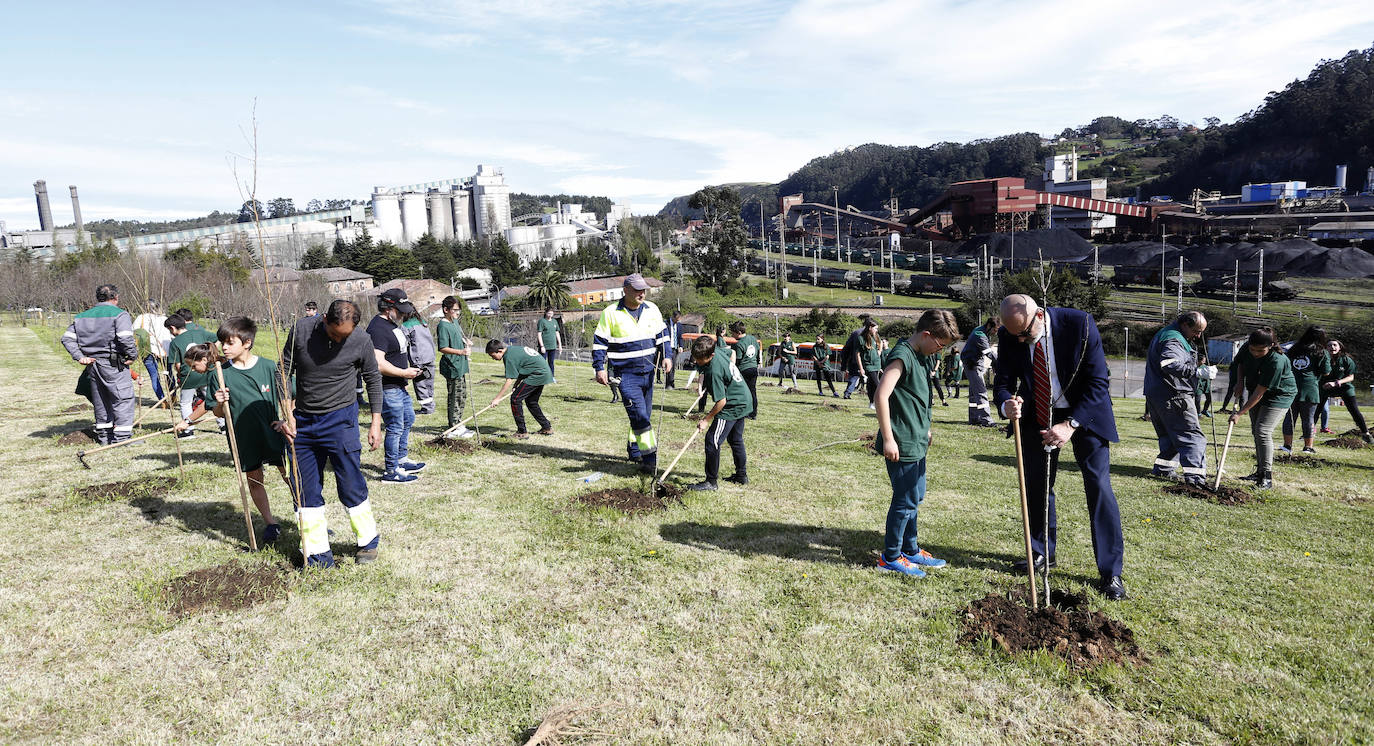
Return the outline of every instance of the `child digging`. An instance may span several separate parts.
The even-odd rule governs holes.
[[[931,438],[931,375],[938,365],[940,351],[958,338],[957,323],[950,311],[932,308],[923,313],[912,336],[897,343],[890,353],[878,384],[875,400],[879,429],[876,446],[885,458],[892,491],[892,501],[887,516],[883,551],[877,563],[879,568],[918,578],[925,577],[925,568],[943,567],[947,563],[919,548],[917,540],[917,514],[926,491],[926,454]]]
[[[715,338],[703,334],[692,342],[691,356],[702,376],[703,390],[715,400],[714,406],[697,422],[698,430],[706,432],[705,455],[705,480],[689,486],[691,490],[712,491],[717,489],[721,445],[723,441],[729,441],[736,472],[725,480],[744,485],[748,484],[746,454],[744,440],[745,418],[750,414],[753,399],[743,376],[731,360],[729,347],[717,346]]]
[[[211,373],[207,389],[209,397],[213,399],[215,415],[223,416],[225,406],[229,407],[239,452],[240,467],[246,476],[250,495],[265,524],[261,539],[261,545],[271,544],[280,537],[281,527],[271,510],[264,480],[264,465],[269,464],[276,466],[283,480],[288,480],[285,468],[286,440],[278,431],[277,403],[280,399],[281,390],[275,362],[255,356],[252,351],[257,325],[248,317],[231,317],[219,326],[217,336],[229,364],[223,368],[224,388],[220,388],[218,380]],[[188,350],[184,359],[197,372],[206,372],[214,363],[209,345],[199,345]],[[188,419],[193,420],[204,414],[207,403],[202,403]],[[190,426],[186,420],[175,425],[180,430]]]
[[[537,351],[529,347],[519,346],[508,348],[501,340],[492,339],[485,345],[487,354],[504,365],[505,382],[492,401],[492,407],[514,386],[510,402],[512,414],[517,428],[516,439],[528,439],[528,434],[523,409],[527,405],[532,415],[541,426],[540,435],[553,435],[552,424],[544,414],[539,403],[543,387],[552,382],[552,375],[547,362]]]

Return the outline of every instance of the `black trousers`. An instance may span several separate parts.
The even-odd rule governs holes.
[[[543,386],[530,386],[522,380],[516,382],[514,392],[510,400],[512,414],[519,433],[527,432],[523,408],[528,405],[530,413],[544,429],[551,429],[551,423],[544,414],[540,406],[539,401],[542,395]]]
[[[757,391],[756,387],[758,372],[758,368],[752,368],[739,371],[750,392],[752,402],[751,411],[747,416],[751,419],[757,419],[758,404]]]
[[[747,477],[747,461],[744,442],[745,420],[725,420],[717,417],[706,431],[705,458],[705,471],[706,481],[716,483],[718,479],[721,446],[723,442],[728,442],[733,455],[736,477]]]
[[[828,384],[832,395],[837,395],[837,393],[832,378],[830,369],[815,371],[818,393],[823,396],[824,392],[822,388],[822,381]]]
[[[865,371],[867,386],[866,385],[868,399],[871,405],[875,403],[875,398],[881,376],[881,371]]]

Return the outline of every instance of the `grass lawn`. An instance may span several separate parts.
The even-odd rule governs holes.
[[[297,540],[285,487],[269,475],[269,494],[288,527],[278,547],[247,555],[237,487],[223,439],[205,434],[185,444],[186,481],[126,498],[88,499],[79,486],[177,474],[173,443],[161,438],[92,457],[84,471],[57,437],[90,423],[89,410],[67,414],[78,367],[54,348],[55,333],[0,326],[0,476],[6,483],[0,522],[9,550],[0,557],[0,649],[8,673],[0,697],[0,740],[7,742],[519,743],[554,707],[606,705],[578,720],[594,742],[635,744],[1361,742],[1374,738],[1374,607],[1368,599],[1374,560],[1373,452],[1320,448],[1321,468],[1277,467],[1278,488],[1261,502],[1231,508],[1168,494],[1146,476],[1156,452],[1150,425],[1133,419],[1140,402],[1120,403],[1123,442],[1114,449],[1114,480],[1125,525],[1128,602],[1109,604],[1090,590],[1095,573],[1077,469],[1067,462],[1061,476],[1061,542],[1053,584],[1091,595],[1093,606],[1131,626],[1150,662],[1077,671],[1044,654],[1018,658],[957,643],[965,604],[1019,584],[1008,568],[1022,546],[1012,447],[997,431],[967,429],[963,399],[937,408],[921,544],[951,565],[918,582],[873,569],[890,492],[881,460],[855,445],[812,447],[876,429],[862,402],[827,412],[816,397],[760,387],[760,420],[747,423],[751,484],[693,497],[660,513],[627,516],[573,502],[583,490],[639,485],[624,460],[625,413],[588,382],[589,370],[564,366],[543,399],[557,433],[514,442],[509,409],[501,406],[479,420],[488,447],[466,456],[419,446],[416,455],[431,464],[418,484],[385,487],[378,482],[382,452],[362,452],[383,540],[378,564],[354,566],[351,530],[328,477],[325,491],[340,570],[288,575],[289,593],[239,610],[174,614],[166,590],[170,579],[223,563],[283,563]],[[668,391],[660,438],[666,458],[685,442],[692,424],[678,417],[692,396]],[[494,396],[497,365],[479,354],[471,389],[479,406]],[[1249,473],[1253,452],[1239,431],[1228,460],[1230,474]],[[701,479],[703,456],[698,442],[678,466],[683,480]],[[416,444],[442,430],[441,415],[419,417]],[[592,486],[578,480],[596,470],[609,475]],[[1338,408],[1333,427],[1348,428],[1350,419]]]

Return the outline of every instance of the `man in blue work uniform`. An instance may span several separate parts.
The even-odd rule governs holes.
[[[641,464],[642,470],[650,474],[656,470],[657,443],[651,420],[656,355],[662,354],[665,373],[672,370],[671,343],[668,329],[657,306],[645,298],[649,286],[639,273],[625,277],[623,299],[603,310],[595,331],[592,350],[596,381],[602,385],[610,385],[609,376],[605,368],[609,359],[620,379],[619,386],[629,421],[628,456],[631,461]]]
[[[1187,311],[1157,333],[1147,351],[1144,384],[1147,408],[1159,442],[1159,453],[1154,463],[1151,475],[1174,479],[1176,468],[1180,468],[1184,481],[1199,486],[1206,485],[1206,440],[1199,421],[1195,395],[1199,371],[1207,366],[1199,366],[1194,345],[1201,339],[1208,322],[1200,311]]]

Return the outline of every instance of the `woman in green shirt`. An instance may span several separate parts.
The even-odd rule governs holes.
[[[870,400],[869,409],[875,409],[875,398],[882,369],[883,346],[876,327],[865,327],[862,336],[862,345],[859,351],[861,365],[866,381],[866,391]]]
[[[1245,366],[1243,385],[1250,390],[1244,406],[1230,416],[1230,424],[1235,425],[1243,414],[1249,413],[1256,451],[1256,472],[1245,479],[1254,480],[1260,489],[1272,488],[1273,431],[1290,407],[1297,393],[1297,388],[1290,361],[1279,349],[1273,331],[1263,327],[1252,332],[1247,342],[1249,357]]]
[[[1315,418],[1316,410],[1322,399],[1320,382],[1330,374],[1330,362],[1326,349],[1326,334],[1320,326],[1309,326],[1300,339],[1288,350],[1288,357],[1292,365],[1297,391],[1290,414],[1286,416],[1283,424],[1284,450],[1292,452],[1294,421],[1301,421],[1305,453],[1315,453],[1314,442]]]
[[[1322,395],[1325,405],[1329,406],[1330,398],[1340,398],[1346,407],[1366,443],[1374,443],[1374,435],[1369,430],[1355,398],[1356,390],[1354,384],[1356,365],[1354,360],[1344,349],[1340,340],[1332,339],[1327,342],[1327,349],[1331,360],[1329,372],[1322,382]],[[1323,432],[1328,432],[1323,422]]]

